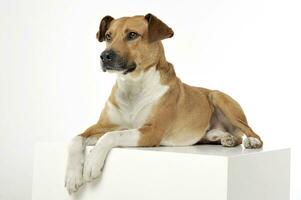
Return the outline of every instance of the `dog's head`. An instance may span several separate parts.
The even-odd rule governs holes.
[[[161,40],[172,37],[173,33],[172,29],[170,28],[158,18],[151,14],[147,14],[146,16],[122,17],[124,18],[115,19],[110,16],[105,16],[101,21],[96,37],[101,42],[106,41],[106,49],[100,55],[102,67],[103,71],[109,70],[114,71],[120,71],[125,74],[135,71],[140,71],[156,64],[164,53],[162,47]]]

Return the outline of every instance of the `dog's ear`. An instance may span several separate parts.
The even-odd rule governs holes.
[[[106,16],[103,18],[102,19],[99,26],[99,30],[96,35],[96,37],[100,43],[101,42],[104,41],[105,37],[105,34],[108,29],[110,24],[113,19],[114,21],[114,18],[110,16]]]
[[[148,40],[150,43],[153,42],[160,40],[161,40],[172,37],[174,34],[173,30],[169,27],[163,22],[152,14],[148,14],[144,16],[146,17],[145,18],[148,23]]]

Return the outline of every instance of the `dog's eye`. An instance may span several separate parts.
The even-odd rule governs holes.
[[[110,34],[105,34],[105,40],[108,42],[112,41],[110,40],[112,39]]]
[[[135,39],[140,35],[138,33],[134,32],[129,32],[127,36],[128,41],[129,40],[133,40]]]

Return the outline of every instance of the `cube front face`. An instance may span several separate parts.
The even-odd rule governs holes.
[[[75,200],[124,199],[139,200],[168,199],[178,200],[182,199],[197,200],[203,199],[210,200],[289,200],[289,150],[277,150],[269,152],[261,152],[236,156],[221,156],[166,152],[133,149],[113,149],[108,158],[101,179],[85,185],[79,192],[70,197],[63,185],[65,169],[67,157],[67,144],[44,143],[36,146],[35,151],[35,158],[33,184],[33,200],[73,199]]]
[[[215,200],[226,200],[227,196],[227,159],[223,157],[209,156],[203,156],[192,154],[184,154],[165,152],[161,152],[140,150],[114,149],[111,153],[106,162],[102,177],[100,181],[87,185],[83,190],[79,192],[82,199],[121,199],[142,200],[166,199],[181,200],[185,199],[194,200],[206,199]]]
[[[87,184],[75,194],[70,197],[65,189],[63,183],[67,157],[67,144],[62,144],[43,143],[36,145],[35,154],[33,185],[32,200],[72,199],[77,200],[97,200],[102,199],[109,200],[120,199],[143,200],[166,199],[181,200],[185,199],[196,200],[202,199],[219,200],[226,200],[227,196],[227,159],[226,157],[164,152],[130,149],[113,149],[106,162],[104,170],[101,179]]]
[[[262,152],[235,157],[229,157],[228,184],[228,200],[275,200],[290,200],[290,149],[282,149],[284,150],[279,150],[264,152]]]

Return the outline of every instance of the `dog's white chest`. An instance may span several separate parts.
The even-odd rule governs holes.
[[[108,101],[109,107],[108,114],[111,122],[118,125],[122,128],[132,129],[133,128],[139,128],[143,126],[149,115],[152,111],[153,106],[157,103],[161,96],[163,96],[168,89],[168,86],[160,84],[160,73],[153,67],[146,72],[134,78],[128,75],[118,77],[117,82],[117,89],[115,93],[115,97],[118,108],[109,102]]]

